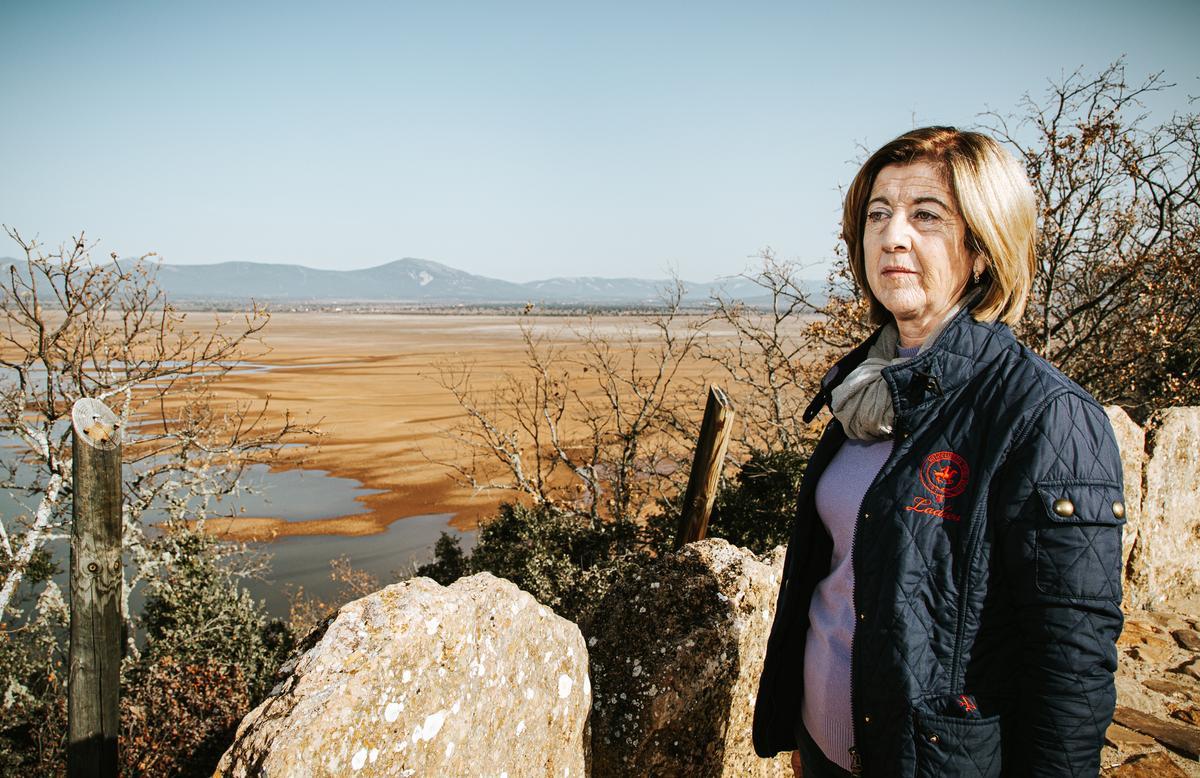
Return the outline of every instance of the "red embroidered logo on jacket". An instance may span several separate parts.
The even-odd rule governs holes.
[[[945,520],[957,522],[961,520],[961,516],[947,508],[946,499],[961,494],[966,488],[970,473],[969,466],[963,458],[954,452],[940,451],[928,456],[921,467],[920,474],[921,483],[933,495],[933,499],[921,496],[914,496],[910,505],[905,507],[906,511],[924,514]]]
[[[907,511],[920,513],[951,521],[957,522],[961,520],[960,516],[935,503],[927,497],[913,497],[912,503],[904,509]]]
[[[934,495],[938,502],[943,502],[946,498],[960,495],[967,487],[970,471],[967,462],[958,454],[948,451],[940,451],[928,456],[922,466],[920,474],[921,483]]]

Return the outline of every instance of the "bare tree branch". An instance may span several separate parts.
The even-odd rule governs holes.
[[[60,534],[70,504],[71,456],[70,407],[83,396],[104,400],[114,406],[126,429],[125,518],[127,549],[148,566],[153,561],[139,554],[143,519],[150,511],[176,521],[201,520],[211,512],[216,499],[245,489],[240,480],[248,464],[271,461],[288,441],[311,439],[317,429],[285,412],[281,422],[268,415],[269,403],[217,405],[212,390],[252,350],[262,350],[261,334],[270,316],[257,304],[239,321],[218,319],[206,328],[195,328],[167,302],[155,281],[156,267],[148,254],[130,262],[93,263],[89,254],[94,247],[81,235],[53,252],[5,227],[8,236],[20,246],[25,259],[6,268],[0,280],[0,432],[22,445],[1,486],[11,491],[41,496],[31,525],[22,528],[17,517],[0,519],[0,561],[5,572],[0,594],[0,614],[7,613],[30,560],[47,538]],[[125,584],[122,606],[128,616],[128,591],[149,572],[136,567]]]

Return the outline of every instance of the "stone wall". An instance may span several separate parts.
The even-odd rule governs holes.
[[[1143,430],[1120,409],[1114,406],[1106,409],[1117,437],[1124,469],[1126,513],[1124,552],[1125,603],[1126,607],[1193,611],[1200,596],[1200,407],[1176,407],[1160,411],[1151,420],[1148,430]]]

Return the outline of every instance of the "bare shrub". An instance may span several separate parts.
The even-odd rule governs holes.
[[[641,515],[675,487],[690,446],[679,434],[687,428],[688,406],[696,404],[678,375],[684,363],[695,357],[704,321],[686,315],[683,306],[683,285],[677,282],[666,294],[662,311],[641,322],[655,336],[647,340],[631,328],[615,342],[591,323],[571,330],[579,344],[570,350],[538,330],[527,317],[518,322],[524,346],[524,364],[506,371],[498,385],[488,392],[477,389],[471,365],[460,362],[441,366],[435,380],[457,400],[469,421],[448,431],[454,450],[442,462],[473,490],[504,490],[563,513],[585,516],[593,522]]]
[[[330,560],[330,580],[338,587],[333,596],[328,599],[307,594],[301,586],[288,585],[285,590],[289,603],[288,625],[297,637],[303,637],[332,616],[343,605],[379,590],[385,585],[378,577],[368,572],[353,567],[347,555]]]
[[[820,389],[820,381],[833,359],[871,331],[861,321],[865,309],[844,282],[845,266],[838,264],[826,279],[823,295],[814,294],[802,273],[807,269],[798,263],[780,260],[769,246],[758,253],[759,268],[741,275],[764,291],[766,302],[752,305],[717,292],[713,298],[715,308],[713,323],[723,331],[708,332],[701,349],[701,355],[730,377],[726,391],[734,401],[738,416],[734,437],[740,446],[729,453],[738,462],[754,452],[808,451],[820,430],[803,422],[803,410]]]
[[[988,114],[986,129],[1009,143],[1024,160],[1038,197],[1041,216],[1035,282],[1019,336],[1103,402],[1119,404],[1143,421],[1156,407],[1200,403],[1200,256],[1200,115],[1180,112],[1156,124],[1144,103],[1175,88],[1158,73],[1132,85],[1127,80],[1123,61],[1118,61],[1094,76],[1077,71],[1050,85],[1042,98],[1026,96],[1016,117]]]

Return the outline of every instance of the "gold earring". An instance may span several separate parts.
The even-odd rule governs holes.
[[[979,284],[982,274],[982,270],[977,267],[974,270],[973,275],[973,279],[975,284]]]

